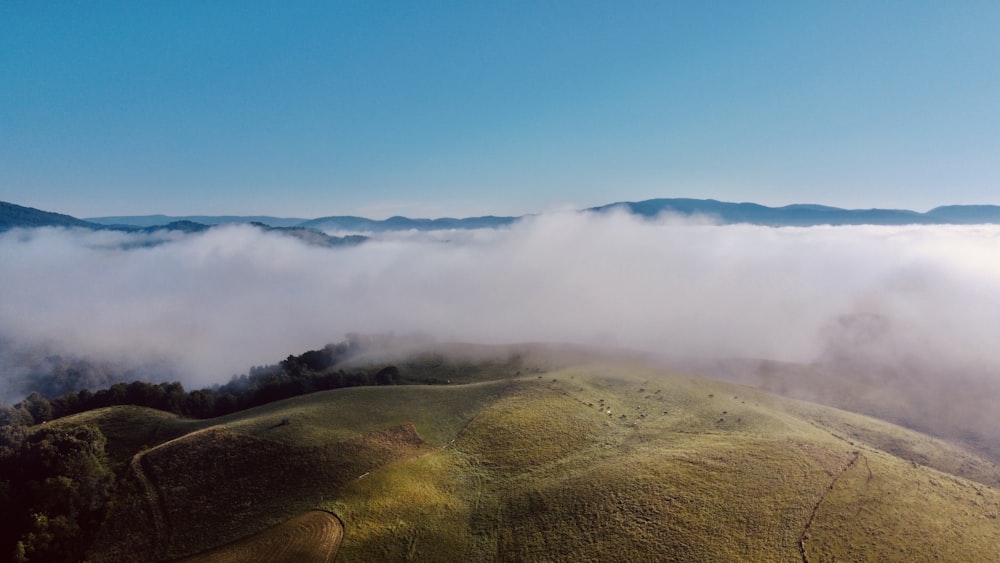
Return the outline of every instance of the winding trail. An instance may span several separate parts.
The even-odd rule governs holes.
[[[206,433],[219,427],[213,426],[191,432],[159,444],[151,448],[139,452],[133,456],[130,462],[130,468],[143,487],[144,494],[154,526],[153,559],[158,560],[162,559],[169,535],[169,529],[164,502],[155,485],[148,477],[143,467],[142,461],[146,454],[163,447],[191,437],[197,434]]]
[[[143,495],[147,502],[154,527],[153,550],[154,558],[159,550],[159,546],[165,534],[166,527],[163,508],[160,504],[159,500],[159,496],[156,492],[154,486],[145,473],[142,467],[141,458],[143,451],[133,457],[130,463],[131,469],[143,487]]]
[[[143,460],[146,455],[156,450],[200,434],[218,430],[222,426],[216,425],[194,431],[161,443],[151,448],[135,453],[130,462],[130,468],[143,487],[143,495],[147,502],[154,527],[154,535],[152,559],[157,561],[163,559],[170,535],[170,528],[166,515],[166,507],[157,487],[147,474],[143,466]],[[341,488],[346,488],[369,476],[372,471],[378,471],[393,466],[409,463],[449,448],[469,427],[478,418],[482,411],[479,411],[466,422],[453,439],[438,447],[366,472],[342,485]]]
[[[859,450],[855,450],[853,457],[847,464],[841,472],[836,475],[827,488],[814,507],[807,522],[799,541],[799,545],[803,563],[810,563],[806,548],[806,541],[808,540],[813,522],[822,504],[827,497],[834,489],[841,478],[851,469],[855,466],[860,458],[864,458],[867,467],[868,462],[867,459]],[[869,466],[869,478],[869,482],[871,478],[871,471]]]

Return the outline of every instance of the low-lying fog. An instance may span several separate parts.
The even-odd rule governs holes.
[[[765,358],[798,362],[851,361],[863,364],[919,366],[943,379],[960,372],[990,379],[1000,365],[1000,226],[945,226],[773,228],[741,225],[723,226],[666,218],[653,223],[622,214],[566,213],[532,217],[508,229],[388,234],[355,247],[323,248],[248,226],[219,227],[202,234],[159,235],[158,246],[144,246],[150,235],[56,229],[16,230],[0,235],[0,365],[10,394],[19,372],[14,352],[41,346],[50,352],[148,364],[170,359],[188,388],[226,381],[233,374],[341,339],[348,333],[420,333],[437,339],[492,343],[552,341],[618,346],[682,356]]]

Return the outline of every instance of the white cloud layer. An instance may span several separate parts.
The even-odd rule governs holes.
[[[425,333],[438,339],[493,343],[552,341],[610,344],[677,355],[753,357],[803,362],[854,354],[879,362],[930,362],[944,370],[972,365],[986,374],[1000,365],[1000,226],[832,227],[784,228],[706,225],[667,219],[652,223],[621,214],[601,215],[569,213],[533,217],[508,229],[390,236],[353,247],[331,249],[308,246],[296,239],[243,226],[217,228],[201,234],[172,234],[159,246],[137,247],[148,235],[51,229],[0,234],[0,337],[18,346],[46,343],[69,354],[122,358],[167,357],[175,359],[189,386],[222,382],[234,373],[343,338],[349,332]]]

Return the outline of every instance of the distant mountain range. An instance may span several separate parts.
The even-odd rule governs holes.
[[[683,216],[705,216],[724,224],[734,224],[743,223],[768,226],[866,225],[945,224],[989,224],[1000,223],[1000,206],[990,205],[957,205],[938,207],[925,213],[896,209],[848,209],[812,204],[796,204],[780,207],[770,207],[752,203],[733,203],[714,200],[688,199],[655,199],[638,202],[623,202],[592,208],[591,211],[602,212],[621,207],[634,214],[646,217],[654,217],[667,213]]]
[[[150,233],[161,231],[201,232],[215,227],[223,223],[245,223],[267,232],[275,232],[300,239],[313,245],[330,247],[357,244],[367,239],[367,237],[356,235],[340,237],[328,235],[320,230],[297,226],[274,226],[258,221],[252,221],[258,217],[247,217],[245,221],[219,221],[210,224],[192,221],[182,218],[174,218],[163,216],[165,223],[149,222],[142,225],[131,225],[126,221],[116,221],[112,224],[102,224],[98,222],[78,219],[70,216],[4,202],[0,202],[0,233],[15,228],[62,227],[80,228],[94,230],[109,230],[129,232]],[[152,246],[160,243],[156,241],[149,241],[143,246]],[[149,217],[139,217],[140,223]]]
[[[375,220],[354,216],[333,216],[314,219],[284,218],[265,216],[186,216],[180,217],[160,215],[126,216],[88,218],[86,221],[108,226],[129,226],[144,227],[159,226],[178,221],[189,221],[207,225],[254,222],[276,227],[299,227],[327,231],[350,232],[380,232],[406,230],[419,230],[424,231],[450,229],[468,229],[491,228],[508,225],[518,220],[520,217],[498,217],[490,216],[458,219],[452,218],[424,219],[414,219],[398,216],[383,220]]]
[[[283,218],[267,216],[178,216],[156,215],[144,215],[142,216],[116,216],[85,218],[88,222],[109,226],[157,227],[175,222],[184,221],[211,226],[236,223],[259,223],[274,227],[296,227],[309,220],[302,218]]]
[[[304,238],[315,244],[332,245],[357,243],[365,237],[332,237],[322,232],[375,233],[387,231],[496,228],[511,225],[522,217],[494,216],[426,219],[399,217],[377,220],[353,216],[332,216],[310,219],[257,216],[171,216],[161,215],[96,217],[83,220],[66,215],[0,202],[0,232],[18,227],[24,228],[50,226],[146,232],[160,230],[200,231],[222,224],[249,223],[261,228]],[[1000,205],[955,205],[939,207],[924,213],[899,209],[848,209],[812,204],[797,204],[780,207],[770,207],[753,203],[736,203],[705,199],[674,198],[615,203],[583,210],[587,212],[599,213],[621,210],[643,217],[652,218],[667,214],[685,217],[700,216],[722,224],[742,223],[769,226],[950,224],[1000,224]]]

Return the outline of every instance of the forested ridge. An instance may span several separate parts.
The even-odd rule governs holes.
[[[24,399],[11,407],[1,407],[9,411],[7,417],[33,424],[108,406],[127,405],[149,407],[193,418],[213,418],[282,399],[313,392],[346,387],[403,383],[436,383],[435,378],[423,378],[413,381],[402,381],[396,368],[392,366],[373,366],[349,369],[335,368],[337,364],[356,354],[359,345],[353,342],[344,342],[290,356],[276,364],[251,367],[248,374],[234,375],[227,384],[188,391],[178,381],[154,383],[146,381],[118,382],[97,391],[85,388],[54,395],[51,391],[65,389],[67,385],[79,384],[88,380],[80,374],[95,371],[87,361],[68,362],[59,358],[49,359],[48,364],[56,367],[43,375],[32,378],[36,388]]]

